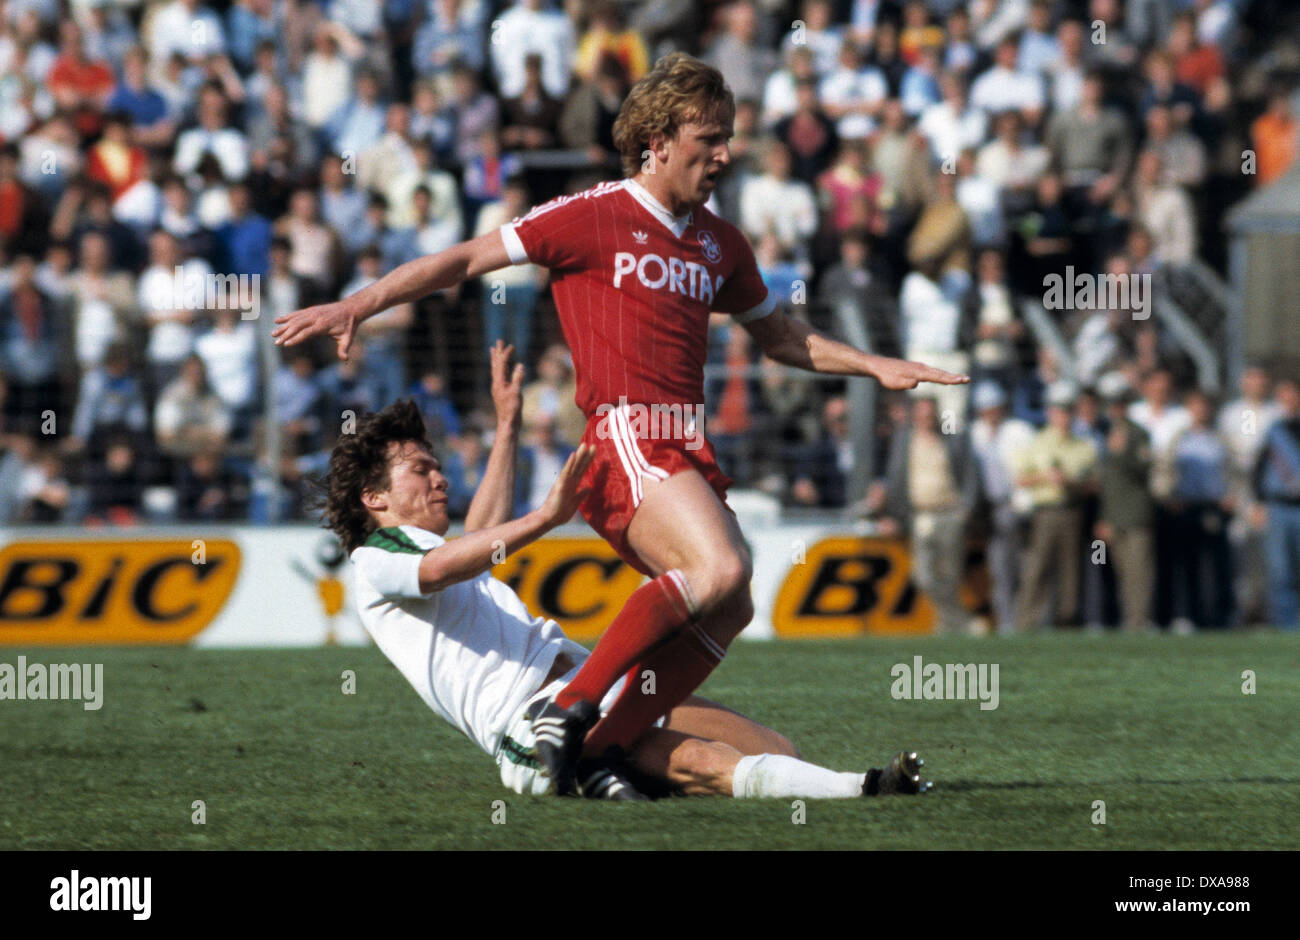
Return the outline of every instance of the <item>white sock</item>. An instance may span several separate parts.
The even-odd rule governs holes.
[[[786,797],[829,798],[852,798],[861,796],[866,775],[862,773],[836,772],[789,756],[772,754],[742,756],[733,773],[733,796],[737,798]]]

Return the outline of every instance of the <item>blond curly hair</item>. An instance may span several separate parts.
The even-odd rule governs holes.
[[[735,98],[719,70],[683,52],[673,52],[659,59],[650,72],[633,86],[623,103],[613,128],[613,140],[621,155],[624,174],[628,177],[634,176],[640,169],[652,138],[658,134],[672,139],[686,123],[732,123],[735,113]]]

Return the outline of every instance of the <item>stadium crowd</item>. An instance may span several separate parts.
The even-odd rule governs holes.
[[[1300,152],[1300,44],[1272,24],[1290,22],[1286,4],[1264,0],[741,0],[729,3],[440,0],[0,0],[0,522],[127,526],[146,521],[304,519],[310,479],[323,468],[346,415],[414,396],[443,447],[454,515],[463,512],[486,464],[486,347],[503,336],[529,366],[519,508],[537,505],[585,425],[574,405],[572,368],[540,270],[524,265],[366,321],[346,363],[325,344],[282,351],[265,342],[275,315],[358,291],[397,265],[498,226],[544,200],[619,175],[611,128],[626,90],[664,52],[684,48],[720,68],[737,98],[732,169],[711,206],[751,238],[764,279],[780,301],[833,333],[852,317],[877,351],[972,374],[976,382],[931,396],[879,396],[869,489],[856,493],[845,388],[757,359],[746,334],[719,317],[710,332],[708,430],[730,475],[794,507],[840,511],[911,539],[917,581],[936,600],[945,630],[966,628],[958,594],[967,539],[986,545],[997,630],[1027,629],[1039,622],[1216,627],[1263,620],[1300,627],[1300,392],[1293,377],[1248,368],[1232,401],[1215,402],[1175,338],[1134,306],[1046,312],[1066,341],[1069,369],[1021,315],[1025,301],[1044,305],[1044,276],[1149,274],[1199,261],[1224,270],[1226,208],[1287,172]],[[257,277],[259,311],[189,302],[172,284],[229,275]],[[264,426],[269,396],[278,426]]]

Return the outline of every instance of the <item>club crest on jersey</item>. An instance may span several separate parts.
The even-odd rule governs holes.
[[[648,238],[648,234],[643,231],[634,231],[632,235],[637,245],[643,245],[647,244]]]
[[[721,257],[721,248],[715,236],[710,231],[700,231],[698,235],[698,240],[700,245],[707,260],[712,263],[716,263],[720,261]]]

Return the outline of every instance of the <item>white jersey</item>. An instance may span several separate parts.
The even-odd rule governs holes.
[[[567,638],[555,621],[533,617],[514,591],[488,572],[429,594],[420,592],[418,570],[425,553],[446,544],[443,538],[418,526],[380,527],[350,555],[356,570],[356,591],[359,613],[368,632],[431,708],[492,756],[516,712],[541,688],[559,653],[568,652],[576,664],[586,657],[586,649]]]

